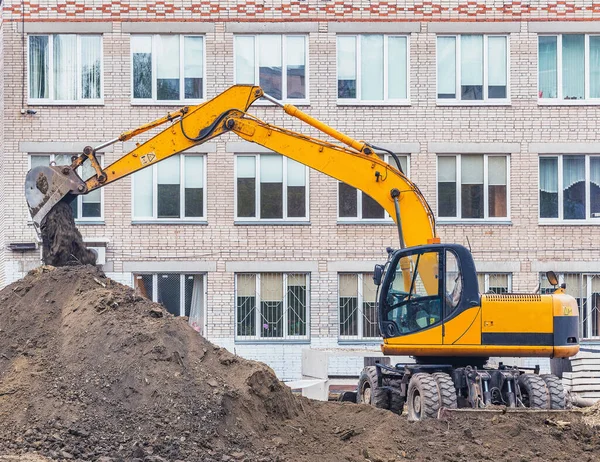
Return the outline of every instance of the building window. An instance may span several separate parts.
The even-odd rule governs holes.
[[[369,35],[341,35],[337,37],[337,89],[338,101],[351,102],[408,102],[408,70],[409,66],[408,49],[408,37],[387,35],[367,34]]]
[[[438,216],[441,220],[446,219],[463,219],[467,220],[492,219],[507,219],[509,208],[508,198],[509,156],[485,155],[439,155],[438,160]]]
[[[539,215],[541,221],[573,220],[600,222],[600,156],[572,155],[558,155],[539,157],[539,192],[540,204]]]
[[[200,100],[205,98],[205,63],[204,36],[162,35],[131,35],[132,82],[132,90],[133,100],[137,102],[175,102],[191,100]]]
[[[368,195],[357,189],[342,182],[339,182],[338,191],[338,220],[342,222],[346,221],[351,222],[359,220],[370,221],[391,221],[391,217],[387,213],[379,204]],[[404,173],[408,176],[408,156],[403,156],[399,155],[400,164]],[[382,160],[396,167],[395,160],[389,155],[378,155]]]
[[[163,160],[159,165],[155,164],[133,174],[133,220],[180,220],[205,221],[206,199],[204,188],[206,180],[205,155],[176,155]]]
[[[137,293],[155,302],[160,303],[174,316],[185,316],[189,318],[189,324],[202,335],[204,335],[205,325],[205,275],[198,274],[161,273],[155,274],[145,273],[133,274],[134,286]]]
[[[566,273],[564,274],[558,274],[559,284],[566,284],[566,293],[576,298],[579,309],[580,329],[580,337],[585,339],[596,338],[600,338],[600,274],[594,273]],[[555,289],[549,284],[545,272],[540,275],[540,292],[543,294],[552,294]]]
[[[489,294],[506,294],[512,292],[512,273],[478,273],[477,275],[480,293]]]
[[[600,99],[600,35],[567,34],[563,35],[542,35],[538,37],[538,94],[540,102],[596,100]]]
[[[262,34],[260,35],[239,35],[235,37],[235,84],[243,84],[260,85],[265,93],[279,100],[294,100],[295,102],[308,100],[307,83],[307,37],[303,35],[278,35]]]
[[[377,288],[374,283],[372,273],[360,273],[356,274],[346,273],[341,273],[338,278],[339,284],[338,304],[339,316],[339,334],[341,340],[367,340],[380,339],[378,322],[376,298]]]
[[[241,340],[303,340],[308,339],[309,312],[309,274],[275,273],[262,273],[254,274],[240,273],[235,276],[236,309],[235,307],[236,339]]]
[[[103,189],[97,189],[85,195],[78,195],[75,200],[70,202],[75,220],[82,221],[103,221]],[[70,165],[72,154],[48,154],[46,155],[30,155],[30,162],[31,168],[42,166],[48,166],[53,163],[56,165]],[[96,174],[90,162],[85,162],[82,166],[77,169],[77,172],[84,181],[90,178]],[[103,165],[103,156],[96,154],[100,165]]]
[[[29,44],[28,63],[29,103],[68,103],[72,102],[87,103],[102,103],[103,93],[102,70],[102,37],[97,35],[54,34],[56,35],[32,35],[28,36]]]
[[[277,154],[262,154],[258,155],[236,155],[236,219],[241,221],[272,220],[306,221],[308,217],[308,190],[306,186],[308,181],[308,169],[303,165],[293,160]]]
[[[451,101],[458,102],[473,102],[480,101],[493,103],[509,101],[509,63],[508,36],[474,35],[437,36],[437,97],[439,103]]]

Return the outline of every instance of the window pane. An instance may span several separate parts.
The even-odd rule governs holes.
[[[393,99],[407,99],[407,41],[406,37],[388,37],[388,98]]]
[[[77,100],[77,71],[76,67],[77,57],[77,37],[74,35],[54,35],[53,43],[54,49],[53,55],[54,63],[54,94],[56,100]]]
[[[266,274],[261,274],[260,281],[261,313],[260,323],[261,325],[261,337],[266,338],[284,337],[283,326],[283,274],[277,273],[268,273]]]
[[[305,336],[307,333],[307,297],[306,276],[303,274],[288,274],[287,304],[288,318],[287,334],[291,336]]]
[[[585,74],[584,53],[584,35],[570,35],[566,34],[562,36],[562,66],[563,88],[563,99],[567,100],[584,99],[584,80]]]
[[[507,60],[506,37],[500,37],[490,36],[488,39],[488,98],[507,98]]]
[[[483,167],[483,156],[461,156],[461,212],[462,218],[483,218],[484,214]]]
[[[590,98],[600,98],[600,36],[589,36],[589,49],[590,61],[589,65],[590,69]]]
[[[288,217],[306,217],[306,189],[305,185],[306,181],[306,167],[303,165],[291,159],[286,159],[287,163],[287,173],[288,177],[287,186],[287,213]]]
[[[286,41],[287,55],[287,98],[294,99],[301,99],[306,97],[305,68],[305,37],[287,37]]]
[[[358,274],[339,274],[339,316],[340,336],[358,336]]]
[[[180,36],[159,35],[155,37],[157,56],[157,100],[180,100]]]
[[[452,156],[443,156],[438,158],[438,215],[441,217],[456,217],[457,212],[456,199],[456,157]]]
[[[82,99],[99,99],[101,96],[101,38],[97,36],[80,36],[81,52],[81,71]]]
[[[600,218],[600,157],[590,157],[590,212],[592,218]]]
[[[256,336],[256,276],[252,274],[238,274],[236,277],[236,321],[237,325],[236,332],[238,336]]]
[[[176,316],[181,316],[181,307],[180,274],[157,274],[157,302],[162,304],[169,312]]]
[[[133,195],[134,207],[134,218],[147,218],[153,216],[153,167],[148,167],[135,173],[134,174],[134,191]]]
[[[94,218],[101,217],[101,189],[97,189],[93,191],[81,196],[82,206],[82,218]],[[90,162],[87,162],[82,165],[81,177],[84,181],[90,178],[96,174]]]
[[[283,218],[283,157],[276,155],[262,155],[260,159],[260,179],[261,183],[260,188],[260,218]]]
[[[557,78],[557,36],[539,36],[539,48],[538,52],[539,56],[539,61],[538,65],[539,71],[539,98],[558,98],[557,91],[558,87]]]
[[[363,298],[363,317],[362,321],[363,325],[363,338],[372,338],[379,337],[379,331],[377,318],[376,301],[376,296],[377,288],[373,281],[372,274],[363,274],[362,294]]]
[[[153,300],[153,276],[150,274],[143,274],[139,275],[134,275],[134,284],[136,292],[141,296],[146,298],[149,300]]]
[[[339,208],[338,213],[340,218],[358,218],[358,213],[357,198],[358,196],[357,189],[344,183],[340,182],[339,185]]]
[[[338,83],[338,98],[356,98],[356,37],[337,36],[337,61]]]
[[[185,282],[185,308],[184,315],[189,317],[189,325],[202,335],[204,334],[203,330],[205,322],[204,301],[204,292],[203,275],[184,274]]]
[[[160,165],[157,169],[157,218],[180,218],[180,156],[173,156],[162,161]]]
[[[384,39],[383,35],[363,35],[361,38],[361,100],[383,100],[384,96]]]
[[[49,55],[49,36],[29,36],[29,98],[49,98]]]
[[[488,213],[489,217],[507,217],[507,161],[506,157],[494,156],[490,156],[488,159],[488,202],[489,208]]]
[[[50,165],[50,156],[46,155],[33,155],[35,156],[31,156],[31,169],[32,169],[39,166],[46,166],[46,167]]]
[[[263,88],[264,92],[277,99],[282,99],[282,35],[262,35],[258,37],[259,49],[259,85]]]
[[[184,37],[184,74],[185,98],[198,99],[203,98],[203,60],[204,56],[203,47],[203,37]]]
[[[466,100],[483,100],[483,36],[479,35],[463,35],[461,38],[461,99]]]
[[[254,44],[255,38],[253,37],[240,36],[235,38],[235,44],[236,84],[255,84],[255,51]]]
[[[184,172],[185,176],[185,217],[203,217],[203,192],[204,170],[204,158],[200,156],[185,156]]]
[[[254,156],[237,156],[237,217],[256,217],[256,161]]]
[[[563,213],[564,219],[585,219],[585,156],[563,156]]]
[[[370,196],[363,192],[362,195],[362,219],[381,219],[385,218],[385,212],[381,205],[374,200]]]
[[[437,88],[438,98],[445,98],[452,99],[456,98],[456,37],[437,37]]]
[[[131,38],[133,77],[133,98],[152,98],[152,37],[136,36],[132,35]]]
[[[558,158],[554,157],[550,158],[542,157],[539,162],[540,168],[540,218],[558,218]]]

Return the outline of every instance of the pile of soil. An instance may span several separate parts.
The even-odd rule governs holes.
[[[0,292],[0,461],[78,460],[103,462],[222,461],[356,461],[386,462],[406,460],[428,461],[515,460],[539,461],[560,460],[594,461],[600,449],[599,431],[584,423],[579,414],[560,414],[560,422],[543,414],[514,415],[462,414],[443,420],[409,423],[405,417],[364,405],[313,402],[293,395],[264,364],[245,360],[209,343],[187,324],[186,319],[173,317],[160,306],[142,298],[131,289],[108,279],[93,266],[55,268],[42,267]]]

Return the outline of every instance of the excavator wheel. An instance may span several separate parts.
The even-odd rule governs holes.
[[[550,402],[548,388],[543,378],[538,375],[526,373],[523,374],[518,377],[518,385],[520,389],[522,397],[523,405],[528,408],[535,409],[550,409]]]
[[[390,398],[389,410],[399,415],[403,413],[405,402],[405,398],[402,394],[400,390],[394,389],[389,389],[389,400]]]
[[[359,379],[356,397],[356,402],[359,404],[370,404],[376,407],[389,410],[390,402],[387,389],[378,386],[376,366],[369,366],[364,368]]]
[[[544,374],[540,376],[544,381],[547,386],[550,404],[550,409],[562,410],[566,408],[566,401],[564,389],[561,380],[556,376],[552,374]]]
[[[435,379],[432,375],[425,373],[417,373],[411,377],[408,388],[407,399],[407,405],[408,419],[412,421],[418,421],[427,418],[437,418],[438,411],[440,407],[440,396],[437,383]]]
[[[433,373],[432,375],[437,383],[439,391],[440,402],[440,406],[444,408],[451,409],[457,409],[457,396],[455,387],[452,379],[449,374],[443,373]]]

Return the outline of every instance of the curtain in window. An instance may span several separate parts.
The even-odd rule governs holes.
[[[590,159],[590,208],[591,218],[600,218],[600,157],[592,156]]]
[[[379,332],[376,305],[376,298],[377,286],[373,283],[372,274],[363,274],[363,285],[362,289],[363,301],[363,314],[362,312],[363,334],[363,338],[373,338],[379,336]]]
[[[305,66],[305,37],[298,36],[286,37],[286,58],[287,98],[294,99],[301,99],[306,97]]]
[[[539,36],[539,46],[538,51],[539,61],[538,65],[539,71],[539,98],[557,98],[558,85],[557,80],[557,36]]]
[[[81,56],[81,75],[82,99],[99,99],[101,96],[101,39],[97,36],[84,36],[80,36]]]
[[[489,36],[488,39],[488,98],[506,98],[507,74],[506,37]]]
[[[203,59],[204,55],[203,46],[203,37],[184,37],[184,90],[185,98],[196,99],[202,98],[203,94]]]
[[[456,96],[456,37],[437,37],[437,90],[438,98],[445,98],[454,99]]]
[[[180,218],[180,156],[174,156],[163,160],[157,170],[157,218]]]
[[[358,274],[339,274],[339,318],[340,336],[358,336]]]
[[[156,42],[157,58],[157,100],[180,100],[180,36],[174,36],[160,35],[155,38]]]
[[[438,158],[438,216],[443,217],[456,217],[457,213],[456,184],[456,156],[442,156]]]
[[[29,36],[29,96],[36,99],[49,98],[49,76],[48,72],[49,66],[49,36]]]
[[[461,99],[466,100],[479,100],[483,99],[483,35],[463,35],[461,38]]]
[[[507,158],[503,156],[490,156],[488,159],[488,210],[489,217],[507,217]]]
[[[134,218],[151,218],[153,214],[153,165],[144,169],[134,173],[133,210]]]
[[[388,99],[407,99],[407,41],[406,37],[388,37]]]
[[[265,273],[260,275],[260,290],[261,308],[260,316],[261,332],[260,336],[264,338],[284,337],[283,308],[283,274],[279,273]]]
[[[384,96],[384,39],[383,35],[362,35],[361,40],[361,100],[383,100]]]
[[[585,55],[584,44],[584,35],[566,35],[562,35],[562,65],[563,87],[563,99],[567,100],[580,99],[584,98]]]
[[[563,209],[564,219],[585,219],[585,156],[563,156]]]
[[[278,155],[261,155],[260,160],[260,218],[283,218],[283,158]]]
[[[235,38],[235,46],[236,84],[255,84],[255,37],[240,36]]]
[[[356,98],[356,83],[357,77],[356,54],[356,37],[352,36],[338,36],[337,41],[337,60],[338,98]]]
[[[74,35],[54,35],[53,42],[54,52],[53,50],[54,82],[54,96],[56,100],[77,100],[77,70],[76,66],[77,60],[77,37]]]
[[[236,277],[236,319],[237,326],[236,331],[237,336],[256,336],[256,301],[257,297],[256,290],[256,276],[253,274],[238,274]]]
[[[300,217],[302,218],[306,216],[306,167],[292,159],[286,159],[287,163],[287,213],[288,217]]]
[[[195,156],[189,155],[184,157],[184,172],[185,182],[184,186],[185,190],[184,209],[186,217],[202,217],[203,213],[203,192],[204,170],[204,158],[201,156]]]
[[[237,217],[256,217],[256,156],[237,156]]]
[[[590,80],[590,98],[600,98],[600,36],[589,36],[589,58]]]
[[[131,39],[132,65],[133,67],[133,97],[138,98],[147,99],[152,98],[152,37],[148,36],[133,36],[132,34]]]
[[[558,218],[558,157],[553,157],[551,158],[540,158],[539,163],[540,167],[539,171],[540,197],[540,218]]]
[[[189,319],[189,323],[191,327],[202,335],[204,335],[203,329],[204,325],[204,314],[203,299],[204,301],[203,292],[204,294],[203,285],[203,277],[200,275],[185,275],[186,279],[186,291],[190,281],[192,284],[192,288],[190,304]]]
[[[473,155],[461,156],[461,206],[462,218],[484,218],[484,193],[483,189],[484,177],[484,161],[483,156]]]
[[[265,92],[277,99],[282,99],[283,95],[282,80],[282,35],[261,35],[259,38],[259,84]]]

